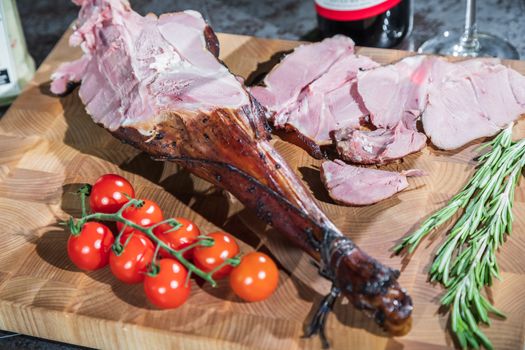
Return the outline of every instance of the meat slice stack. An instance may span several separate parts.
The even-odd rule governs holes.
[[[375,92],[383,95],[380,100],[387,106],[414,94],[417,90],[413,69],[421,59],[401,64],[402,72],[391,69],[390,80],[403,85],[402,91],[384,90],[381,86],[381,78],[384,74],[378,64],[365,56],[355,55],[353,42],[347,37],[336,36],[318,43],[300,46],[287,56],[265,77],[264,86],[251,87],[251,92],[269,111],[270,120],[276,128],[284,128],[296,134],[303,143],[304,148],[317,158],[322,158],[321,147],[335,142],[337,151],[342,159],[359,164],[383,164],[420,150],[425,146],[427,137],[416,130],[417,102],[411,101],[397,106],[395,111],[372,104],[373,111],[368,109],[363,98]],[[348,204],[370,204],[383,198],[375,196],[377,200],[365,203],[350,195],[346,200],[339,197],[338,202]],[[378,191],[392,195],[405,187],[398,185],[397,190],[383,189],[378,183]],[[365,95],[360,93],[359,78],[367,77],[363,88]],[[365,187],[353,186],[347,194],[357,191],[366,191]],[[359,168],[358,177],[366,176],[366,169],[353,167],[353,171]],[[406,180],[401,174],[391,174]]]
[[[332,144],[330,134],[333,130],[349,127],[354,129],[359,127],[363,117],[368,114],[361,101],[358,94],[355,79],[359,70],[372,68],[379,65],[368,57],[353,54],[354,44],[351,39],[341,36],[335,36],[319,43],[300,46],[282,60],[266,77],[264,81],[265,86],[256,86],[251,88],[251,92],[257,100],[269,110],[274,127],[286,129],[295,133],[312,156],[319,158],[323,157],[319,146]]]
[[[394,128],[397,120],[401,120],[408,129],[414,128],[417,118],[422,117],[422,123],[425,133],[436,147],[447,150],[456,149],[476,139],[494,135],[525,112],[525,77],[505,66],[498,59],[475,59],[458,62],[451,62],[442,58],[421,55],[406,58],[394,64],[380,67],[359,74],[357,80],[358,91],[366,107],[371,113],[370,118],[373,124],[379,127]]]
[[[504,66],[497,59],[480,59],[453,63],[441,60],[432,70],[432,79],[428,91],[428,103],[422,117],[423,126],[426,133],[434,145],[441,149],[450,150],[458,148],[476,139],[494,135],[525,112],[525,77],[517,72]]]
[[[316,157],[321,157],[319,146],[326,145],[330,136],[340,158],[353,164],[375,165],[387,163],[416,152],[425,147],[428,136],[436,147],[447,150],[458,148],[477,138],[494,135],[525,112],[525,77],[494,59],[474,59],[455,63],[433,56],[417,55],[403,59],[393,64],[380,66],[363,56],[354,55],[349,39],[335,37],[319,43],[301,46],[288,56],[273,70],[269,73],[265,81],[266,87],[252,87],[253,94],[270,110],[274,126],[292,129],[305,140],[307,150]],[[366,191],[365,187],[347,185],[348,190],[338,192],[348,194],[345,201],[330,188],[329,192],[336,201],[348,204],[360,204],[358,197],[369,195],[355,191]],[[356,179],[356,174],[366,174],[365,170],[347,166],[348,182]],[[341,55],[332,54],[329,60],[313,66],[312,61],[318,61],[322,56],[327,57],[327,47]],[[379,181],[378,186],[384,186],[382,193],[396,193]],[[424,133],[418,129],[418,121],[421,117]],[[331,163],[330,169],[334,170],[337,163],[342,168],[342,162]],[[301,79],[289,79],[290,75]],[[283,100],[287,103],[274,103]]]
[[[338,152],[341,158],[357,163],[366,164],[382,164],[405,156],[418,151],[425,147],[427,138],[424,134],[418,131],[416,122],[425,106],[426,102],[426,93],[430,62],[433,58],[429,58],[425,56],[413,56],[400,61],[395,64],[383,66],[364,71],[358,73],[357,80],[358,93],[370,115],[370,122],[376,129],[372,131],[352,131],[347,129],[336,132],[334,138]]]

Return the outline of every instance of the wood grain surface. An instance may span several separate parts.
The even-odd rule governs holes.
[[[36,73],[35,78],[0,121],[0,328],[65,342],[106,349],[319,349],[319,339],[302,339],[305,320],[311,317],[312,309],[329,289],[329,284],[318,275],[310,259],[223,192],[170,163],[155,162],[129,146],[121,143],[91,121],[76,93],[60,99],[49,94],[49,76],[60,63],[78,57],[80,52],[67,46],[67,33]],[[73,193],[80,183],[92,182],[106,171],[124,175],[134,184],[139,196],[157,200],[167,215],[185,216],[196,221],[205,232],[221,228],[240,238],[243,251],[258,249],[271,252],[279,262],[281,275],[277,292],[266,302],[244,303],[235,297],[224,281],[216,288],[194,284],[189,302],[175,311],[158,311],[146,301],[141,285],[129,286],[119,283],[107,269],[88,273],[80,272],[69,262],[66,252],[67,234],[57,223],[71,215],[80,215],[79,201]],[[384,263],[402,270],[400,281],[414,299],[413,330],[405,337],[389,338],[371,320],[340,299],[328,321],[328,333],[334,349],[446,349],[455,346],[446,331],[448,316],[438,311],[441,289],[428,283],[426,272],[437,244],[442,240],[444,230],[439,231],[406,262],[391,255],[390,247],[459,190],[472,173],[476,142],[456,152],[443,152],[430,147],[384,168],[395,170],[418,168],[426,170],[430,176],[409,179],[411,187],[394,197],[372,206],[355,208],[335,205],[329,198],[319,179],[319,162],[297,147],[275,136],[273,143],[309,187],[321,207],[338,226],[366,251]],[[495,320],[487,333],[497,349],[524,348],[525,324],[525,185],[517,189],[515,209],[515,231],[499,254],[503,280],[488,292],[494,303],[508,315],[507,321]],[[299,43],[221,34],[221,57],[233,72],[255,82],[275,61],[276,53],[292,49]],[[382,63],[394,61],[410,53],[399,51],[362,48],[358,51]],[[525,122],[515,127],[516,137],[525,137]],[[508,62],[516,69],[525,74],[525,62]]]

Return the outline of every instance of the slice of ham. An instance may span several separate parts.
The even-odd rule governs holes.
[[[292,53],[285,57],[282,62],[268,74],[265,80],[265,87],[256,86],[251,89],[252,94],[270,111],[270,117],[275,127],[295,131],[305,147],[313,156],[318,158],[322,156],[319,146],[331,144],[330,133],[334,130],[345,127],[358,128],[364,115],[368,114],[362,103],[355,84],[355,78],[359,70],[376,67],[378,64],[367,57],[353,54],[353,44],[350,39],[337,36],[318,43],[301,46]],[[341,55],[332,54],[327,61],[312,65],[306,62],[319,60],[326,47],[332,48],[332,52],[337,52]],[[303,66],[303,74],[297,79],[297,65]],[[291,85],[294,80],[296,85]]]
[[[359,72],[357,76],[357,83],[358,91],[366,108],[370,113],[370,119],[372,124],[379,128],[394,128],[402,121],[407,128],[415,130],[415,122],[425,107],[427,98],[426,98],[431,69],[438,57],[418,55],[409,57],[390,65],[383,66],[373,69]]]
[[[401,121],[394,129],[385,129],[383,128],[370,131],[347,128],[337,130],[333,135],[337,151],[341,159],[358,164],[384,164],[418,151],[425,147],[427,138],[424,134],[406,128]]]
[[[438,58],[420,55],[406,58],[394,64],[379,67],[359,72],[356,79],[357,91],[365,107],[370,113],[370,123],[378,129],[373,131],[354,130],[347,128],[336,131],[333,135],[337,150],[342,159],[360,164],[382,164],[421,150],[426,144],[426,136],[418,131],[416,123],[426,105],[427,99],[427,92],[429,85],[431,68]]]
[[[253,87],[251,91],[261,104],[273,111],[280,111],[296,101],[302,89],[324,74],[341,56],[354,53],[354,42],[348,37],[338,35],[316,44],[307,44],[299,46],[290,54],[286,55],[284,59],[265,77],[264,81],[265,87]]]
[[[415,169],[400,173],[375,169],[365,168],[355,166],[347,164],[340,160],[324,162],[321,167],[321,178],[331,198],[338,204],[347,205],[363,206],[373,204],[392,196],[408,187],[407,177],[412,176],[420,176],[425,175],[423,171]]]
[[[525,77],[501,64],[498,59],[474,59],[454,63],[438,57],[421,55],[409,57],[392,64],[361,72],[357,76],[358,91],[366,108],[370,113],[371,123],[379,128],[391,129],[402,122],[407,129],[416,131],[416,121],[421,115],[425,132],[435,146],[448,150],[458,148],[478,138],[494,135],[525,112]]]
[[[433,72],[433,81],[428,91],[428,104],[422,117],[423,127],[434,145],[445,150],[450,150],[458,148],[476,139],[494,135],[525,112],[525,77],[494,59],[488,60],[471,60],[458,63],[447,63],[446,67],[438,74]]]

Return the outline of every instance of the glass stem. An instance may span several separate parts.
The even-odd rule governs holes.
[[[466,3],[465,29],[461,39],[460,45],[464,51],[477,51],[479,48],[479,44],[477,35],[476,14],[476,0],[467,0]]]

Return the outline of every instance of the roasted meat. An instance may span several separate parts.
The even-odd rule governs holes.
[[[412,304],[410,297],[397,283],[399,272],[384,266],[354,245],[350,239],[343,235],[318,207],[307,189],[269,142],[269,136],[264,110],[217,58],[218,48],[216,37],[199,14],[193,11],[143,17],[132,11],[129,4],[123,0],[75,0],[81,7],[76,29],[71,39],[73,44],[80,45],[84,51],[83,64],[73,65],[82,70],[71,74],[71,65],[63,65],[55,74],[54,93],[64,93],[64,76],[82,80],[79,94],[93,120],[110,131],[117,137],[157,159],[176,162],[186,167],[195,174],[229,191],[262,219],[276,228],[320,263],[322,272],[335,283],[331,294],[324,301],[325,306],[331,304],[340,291],[344,293],[355,307],[367,311],[380,325],[393,334],[404,334],[410,329]],[[314,321],[312,331],[316,331],[323,322],[326,308],[322,308]]]
[[[421,115],[424,132],[438,148],[450,150],[458,148],[476,139],[494,135],[525,112],[525,77],[510,68],[506,67],[497,59],[474,59],[454,63],[438,57],[421,55],[409,57],[392,64],[358,73],[357,81],[358,91],[366,108],[370,111],[370,121],[378,128],[394,128],[400,121],[409,129],[416,131],[416,121]]]
[[[429,73],[435,59],[433,56],[411,56],[395,63],[360,72],[357,77],[357,83],[358,91],[366,108],[369,110],[371,123],[378,128],[395,128],[401,121],[409,129],[416,130],[416,120],[424,109],[426,105],[426,91],[428,87]]]
[[[359,167],[347,164],[340,160],[324,162],[321,167],[321,178],[331,198],[337,203],[345,205],[352,205],[361,206],[373,204],[392,196],[408,187],[407,177],[414,176],[420,176],[424,174],[421,170],[409,170],[401,173],[370,168]]]
[[[403,157],[407,155],[418,151],[425,147],[427,139],[425,135],[416,131],[406,128],[401,121],[392,129],[388,129],[382,128],[371,131],[349,128],[344,128],[334,132],[333,136],[337,151],[341,159],[354,163],[361,164],[383,164]]]
[[[268,109],[271,122],[277,128],[282,128],[295,133],[302,142],[304,147],[313,157],[322,158],[320,146],[331,144],[330,133],[334,130],[348,127],[355,128],[359,127],[363,119],[369,113],[364,107],[357,92],[355,81],[358,70],[372,68],[379,65],[368,57],[353,54],[354,44],[351,39],[341,36],[336,36],[317,43],[302,45],[286,56],[264,79],[265,86],[253,86],[250,91],[263,106]]]
[[[525,112],[525,77],[517,72],[503,65],[497,59],[478,59],[456,63],[440,62],[439,67],[435,65],[432,71],[432,82],[428,90],[428,103],[422,117],[423,126],[426,133],[434,145],[442,149],[449,150],[458,148],[478,138],[492,136],[496,134]]]

